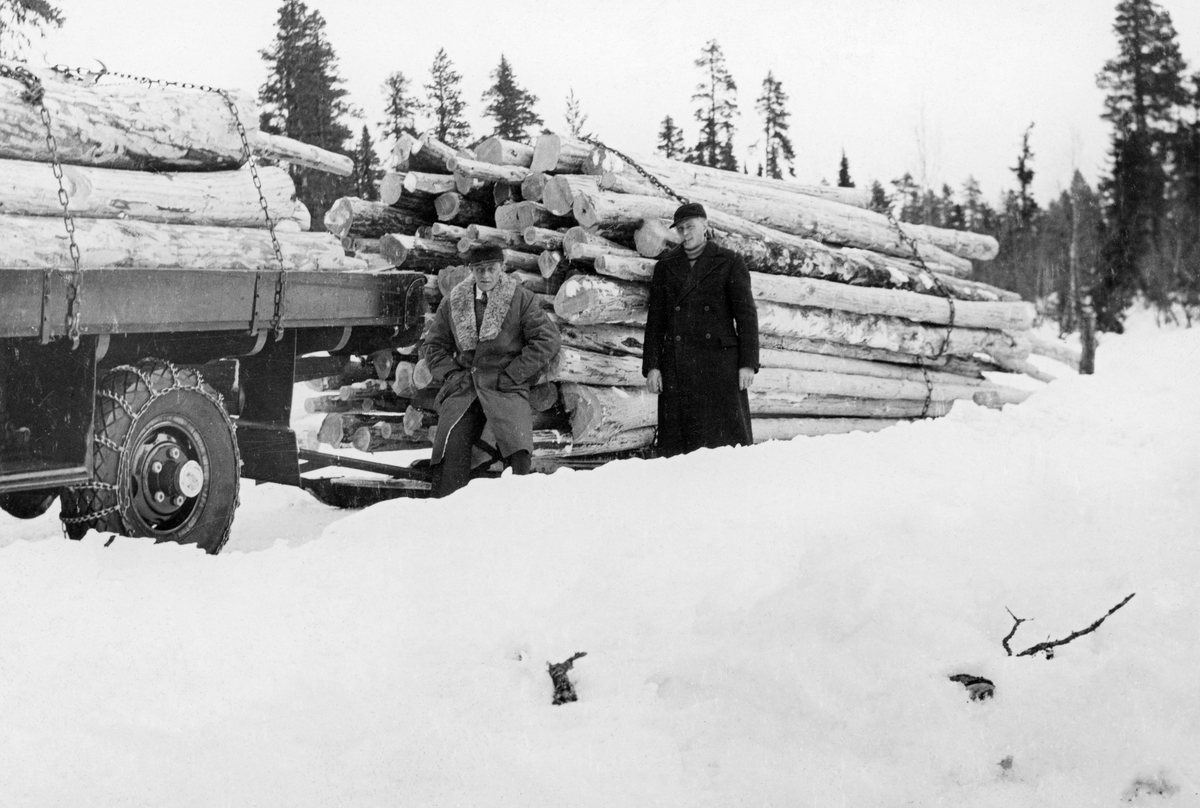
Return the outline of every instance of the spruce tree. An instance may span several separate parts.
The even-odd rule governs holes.
[[[325,21],[319,11],[310,11],[302,0],[285,0],[279,11],[276,36],[272,46],[259,52],[268,67],[268,79],[259,91],[261,130],[278,134],[334,152],[345,155],[352,132],[342,119],[357,113],[346,99],[347,95],[338,72],[338,60],[325,34]],[[346,178],[293,165],[288,168],[297,185],[297,195],[310,211],[314,227],[320,228],[326,211],[338,197],[345,195],[349,185]]]
[[[848,159],[843,148],[839,166],[838,187],[854,188],[855,184],[851,178],[849,168],[849,164]]]
[[[584,128],[588,117],[586,113],[582,113],[580,104],[574,93],[573,88],[570,88],[568,96],[566,100],[566,109],[564,117],[567,127],[568,133],[573,137],[578,137],[584,134]]]
[[[1185,67],[1169,13],[1151,0],[1120,0],[1114,27],[1118,42],[1118,56],[1106,62],[1096,81],[1106,93],[1104,119],[1112,123],[1111,174],[1102,184],[1107,216],[1107,236],[1101,256],[1101,275],[1093,293],[1099,328],[1121,332],[1124,311],[1138,291],[1155,293],[1157,284],[1147,279],[1160,274],[1165,258],[1161,242],[1161,229],[1167,213],[1167,167],[1171,159],[1171,142],[1177,107],[1186,99],[1181,78]]]
[[[1039,207],[1032,197],[1031,184],[1035,173],[1031,166],[1033,155],[1030,145],[1030,137],[1034,125],[1032,122],[1023,133],[1021,151],[1018,157],[1016,166],[1010,169],[1017,177],[1019,189],[1017,199],[1019,221],[1021,226],[1025,228],[1031,226]]]
[[[882,213],[890,207],[891,201],[882,184],[877,180],[872,182],[871,189],[871,194],[870,209]]]
[[[1187,100],[1173,146],[1175,169],[1170,198],[1169,225],[1167,253],[1174,256],[1174,298],[1182,305],[1189,324],[1200,314],[1200,71],[1189,78],[1186,86]]]
[[[0,0],[0,59],[19,59],[21,55],[31,44],[31,35],[44,36],[44,30],[48,27],[60,28],[65,20],[62,10],[45,0]]]
[[[494,135],[502,139],[522,141],[528,140],[528,127],[543,125],[543,120],[533,111],[538,98],[517,84],[514,72],[502,53],[499,65],[490,75],[494,82],[483,94],[482,101],[488,102],[483,114],[495,121]]]
[[[783,165],[787,165],[789,174],[794,177],[794,169],[792,165],[795,155],[792,143],[787,133],[789,127],[788,120],[790,116],[785,107],[788,97],[782,89],[782,83],[773,77],[773,73],[769,71],[763,83],[762,94],[757,100],[757,109],[763,115],[765,142],[764,150],[765,162],[765,175],[780,180],[783,176]]]
[[[364,123],[361,134],[353,155],[354,165],[353,181],[354,185],[354,195],[360,198],[373,201],[379,199],[378,183],[382,176],[382,172],[379,168],[379,160],[367,127]]]
[[[470,127],[463,116],[466,104],[462,99],[460,86],[463,77],[455,69],[444,48],[440,48],[431,66],[429,83],[423,85],[426,95],[425,100],[417,104],[432,120],[434,137],[447,145],[457,147],[465,144],[471,137]]]
[[[404,133],[416,135],[415,120],[415,113],[417,109],[417,102],[410,94],[411,82],[401,71],[392,72],[386,79],[382,87],[385,97],[384,120],[380,122],[385,137],[396,140]]]
[[[732,139],[734,131],[733,120],[737,113],[736,84],[726,67],[723,53],[716,40],[710,40],[702,49],[702,55],[693,63],[703,71],[703,80],[698,84],[692,100],[700,102],[695,112],[695,119],[701,124],[699,139],[685,159],[689,162],[736,171],[738,167],[733,151]]]
[[[672,116],[668,115],[663,118],[658,136],[657,152],[669,159],[680,159],[684,157],[685,148],[683,144],[683,134],[681,129],[676,126]]]

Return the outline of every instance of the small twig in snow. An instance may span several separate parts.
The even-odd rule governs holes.
[[[554,684],[554,695],[553,704],[558,705],[578,700],[573,686],[566,673],[572,669],[575,660],[585,656],[587,652],[578,652],[567,660],[561,663],[548,663],[549,674]]]
[[[1014,636],[1020,624],[1027,621],[1027,619],[1019,618],[1014,615],[1008,607],[1005,607],[1008,612],[1014,621],[1012,628],[1008,635],[1002,640],[1002,644],[1008,656],[1013,656],[1009,642]]]
[[[1136,593],[1131,594],[1086,628],[1072,633],[1063,639],[1039,643],[1017,654],[1017,656],[1030,656],[1044,651],[1049,659],[1053,657],[1052,649],[1058,646],[1064,645],[1078,638],[1094,631],[1110,616],[1129,602]]]

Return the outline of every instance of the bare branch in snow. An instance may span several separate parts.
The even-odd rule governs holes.
[[[1017,656],[1031,656],[1044,651],[1048,659],[1053,657],[1053,648],[1066,644],[1078,638],[1094,631],[1110,616],[1129,602],[1136,593],[1131,594],[1086,628],[1072,633],[1063,639],[1043,642],[1035,645],[1017,654]]]

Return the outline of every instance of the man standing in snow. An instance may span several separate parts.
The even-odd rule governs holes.
[[[453,288],[439,307],[425,342],[424,353],[435,381],[444,380],[436,400],[439,416],[432,457],[434,497],[444,497],[468,483],[471,453],[486,424],[491,426],[498,450],[515,474],[529,474],[532,449],[532,418],[528,399],[530,383],[557,353],[561,340],[557,329],[541,309],[535,295],[503,272],[503,250],[494,247],[478,254],[470,276]]]
[[[667,457],[705,447],[752,444],[748,392],[759,366],[758,323],[747,267],[740,256],[707,240],[707,216],[699,203],[687,203],[676,209],[673,225],[683,241],[657,262],[651,283],[642,368],[650,392],[658,394],[658,453]]]

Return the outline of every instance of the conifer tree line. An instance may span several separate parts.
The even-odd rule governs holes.
[[[869,188],[871,205],[905,221],[991,233],[1002,243],[998,259],[978,265],[977,277],[1037,301],[1068,330],[1074,328],[1084,301],[1091,301],[1101,329],[1120,331],[1125,311],[1138,295],[1157,307],[1165,318],[1200,316],[1200,72],[1186,64],[1170,14],[1153,0],[1117,0],[1114,19],[1115,55],[1100,66],[1095,81],[1106,94],[1102,118],[1111,126],[1107,169],[1094,189],[1076,170],[1066,191],[1040,204],[1031,188],[1037,169],[1037,129],[1032,122],[1014,134],[1013,185],[991,203],[972,176],[955,186],[927,187],[907,172],[885,184],[874,180],[856,182],[844,149],[837,170],[837,186]],[[349,98],[322,14],[300,0],[284,0],[278,9],[275,38],[260,53],[268,75],[259,90],[262,129],[352,157],[356,169],[344,179],[294,166],[289,169],[317,227],[334,199],[347,194],[376,199],[382,163],[370,130]],[[795,177],[796,148],[789,130],[788,93],[773,71],[766,74],[754,99],[755,129],[739,132],[739,89],[717,40],[708,40],[693,63],[697,80],[691,99],[694,137],[679,118],[664,115],[657,130],[657,151],[667,157],[706,166],[779,178]],[[422,76],[393,71],[381,84],[384,118],[374,123],[385,142],[427,130],[452,147],[468,146],[490,135],[527,140],[547,126],[538,109],[540,99],[524,86],[504,53],[490,75],[491,83],[478,100],[466,98],[451,55],[442,47]],[[0,58],[19,58],[37,36],[64,23],[64,13],[49,0],[0,0]],[[572,88],[564,101],[562,120],[548,128],[578,136],[589,134],[583,105]],[[474,132],[466,116],[473,104],[487,122],[487,131]]]

